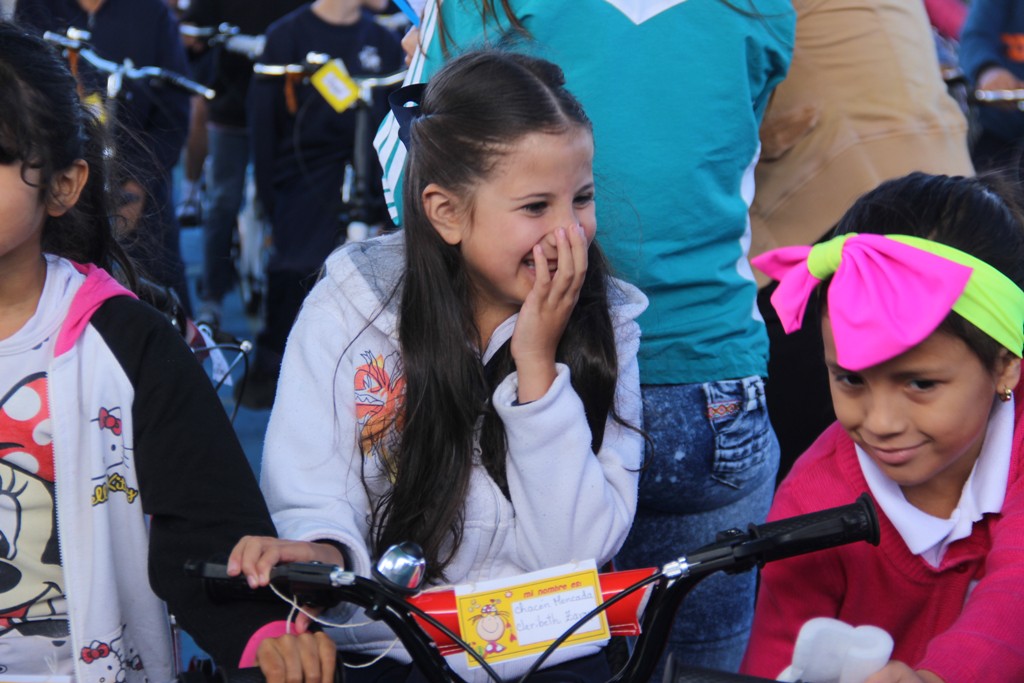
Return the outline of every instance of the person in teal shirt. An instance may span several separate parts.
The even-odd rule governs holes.
[[[578,97],[594,124],[598,222],[602,243],[619,276],[641,287],[652,303],[639,320],[643,334],[639,356],[644,404],[644,425],[653,446],[640,482],[640,505],[632,532],[617,560],[619,566],[655,566],[714,540],[716,531],[763,520],[771,503],[779,448],[766,412],[764,394],[768,347],[766,332],[755,303],[756,287],[747,260],[754,166],[759,154],[758,127],[770,94],[787,73],[794,37],[796,17],[789,0],[731,3],[721,0],[633,3],[610,0],[509,0],[508,4],[467,0],[428,0],[407,82],[425,82],[451,55],[481,46],[504,46],[546,58],[564,68],[568,88]],[[672,635],[672,652],[689,664],[736,670],[743,653],[752,616],[755,576],[751,573],[735,577],[713,577],[697,588],[685,604]],[[375,142],[384,170],[385,192],[397,223],[404,152],[393,116],[383,122]]]

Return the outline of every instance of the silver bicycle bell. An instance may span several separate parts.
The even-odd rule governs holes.
[[[421,547],[417,544],[412,542],[404,542],[389,547],[382,555],[372,571],[376,579],[390,589],[405,594],[413,594],[418,592],[424,580],[426,568],[426,564]]]

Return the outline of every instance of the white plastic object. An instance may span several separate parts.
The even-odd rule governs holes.
[[[793,662],[776,680],[789,682],[802,681],[809,683],[862,683],[871,675],[884,667],[891,657],[894,644],[892,637],[884,630],[878,627],[867,625],[855,627],[836,619],[821,617],[808,620],[800,630],[794,650]]]
[[[259,60],[263,52],[266,40],[264,35],[259,35],[255,36],[249,35],[235,35],[227,38],[225,42],[225,47],[230,51],[244,56],[253,61]]]
[[[370,228],[368,224],[360,221],[351,221],[347,227],[347,242],[358,242],[366,240],[370,237]]]

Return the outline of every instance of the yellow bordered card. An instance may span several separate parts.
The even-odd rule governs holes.
[[[359,88],[350,76],[343,62],[339,59],[334,59],[329,61],[312,75],[310,81],[317,90],[332,107],[336,112],[341,113],[350,107],[359,98]]]
[[[459,622],[463,639],[489,663],[512,660],[539,654],[571,626],[597,606],[602,598],[596,562],[589,560],[525,574],[455,587],[455,593]],[[609,639],[609,628],[603,612],[587,622],[559,647],[568,647],[585,643],[599,643]],[[467,655],[469,667],[480,667],[474,658]]]

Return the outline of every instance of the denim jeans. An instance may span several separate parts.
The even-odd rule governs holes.
[[[220,302],[231,288],[233,280],[233,264],[231,254],[233,236],[245,194],[246,173],[249,157],[249,138],[247,129],[210,124],[208,128],[208,146],[209,164],[208,168],[205,215],[206,219],[203,228],[204,249],[203,260],[203,281],[200,290],[202,300]]]
[[[634,525],[616,561],[617,568],[656,567],[714,541],[717,531],[763,522],[771,505],[780,450],[768,418],[763,381],[758,376],[741,379],[701,384],[643,386],[644,428],[652,440],[654,448],[641,475],[639,505]],[[736,672],[744,653],[752,620],[756,581],[755,571],[736,575],[715,574],[701,581],[685,600],[677,616],[666,651],[685,664]],[[660,670],[652,680],[661,680]]]

